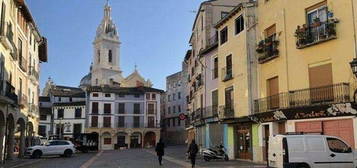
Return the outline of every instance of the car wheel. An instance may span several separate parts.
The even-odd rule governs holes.
[[[227,161],[229,161],[229,159],[228,155],[225,155],[225,156],[224,160]]]
[[[303,164],[299,164],[298,167],[301,168],[310,168],[310,166],[304,163]]]
[[[64,151],[64,156],[67,157],[71,157],[73,153],[72,150],[68,149]]]
[[[208,157],[204,157],[204,160],[208,162],[210,161],[210,158]]]
[[[32,157],[33,158],[37,159],[41,157],[42,156],[42,152],[39,150],[37,150],[33,152]]]

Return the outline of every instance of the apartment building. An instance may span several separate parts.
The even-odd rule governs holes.
[[[15,146],[19,157],[22,157],[26,146],[32,145],[34,136],[37,135],[37,129],[39,121],[38,94],[39,96],[39,75],[41,62],[47,62],[47,41],[40,33],[25,1],[15,0],[0,0],[1,7],[0,30],[0,52],[1,78],[0,91],[1,89],[0,118],[1,127],[0,136],[0,144],[5,144],[0,146],[1,160],[8,159],[13,159]]]
[[[122,147],[131,148],[151,147],[155,146],[160,137],[160,95],[164,91],[147,87],[137,87],[127,88],[121,87],[97,86],[87,87],[87,100],[89,109],[87,116],[87,124],[86,133],[95,133],[100,135],[99,142],[99,149],[106,150],[118,149]]]
[[[188,77],[187,81],[188,106],[190,126],[186,128],[188,133],[188,138],[189,143],[192,139],[196,139],[199,146],[205,147],[210,145],[210,137],[206,130],[210,130],[205,121],[201,123],[201,119],[206,118],[214,118],[214,108],[211,103],[211,91],[206,89],[213,89],[217,88],[217,81],[207,75],[212,73],[211,72],[210,68],[215,65],[206,65],[206,63],[214,62],[214,56],[216,52],[215,48],[217,48],[217,29],[214,27],[216,23],[227,15],[240,1],[234,0],[212,0],[203,2],[200,6],[193,25],[191,38],[190,38],[189,42],[193,49],[186,53],[185,61]],[[206,84],[205,79],[209,80]],[[205,85],[209,83],[208,87]]]
[[[356,147],[356,109],[355,98],[356,80],[354,72],[354,64],[349,63],[356,57],[356,26],[352,23],[356,23],[356,1],[348,1],[319,0],[299,1],[290,1],[278,0],[274,1],[258,0],[258,16],[257,46],[256,51],[258,64],[258,96],[254,102],[255,106],[253,114],[250,118],[257,123],[252,135],[254,140],[253,146],[254,150],[254,160],[261,161],[266,160],[267,142],[270,135],[288,132],[316,132],[341,137],[351,146]]]
[[[62,139],[67,139],[76,138],[79,134],[84,133],[85,127],[86,117],[85,113],[86,109],[86,99],[85,92],[81,88],[65,86],[57,85],[50,79],[46,82],[46,86],[43,90],[43,96],[40,102],[41,106],[40,117],[40,122],[39,133],[41,130],[41,135],[47,135],[44,137],[49,137],[51,136]]]
[[[242,2],[237,6],[224,18],[217,23],[216,27],[219,33],[218,60],[218,77],[218,103],[219,107],[218,116],[220,122],[224,124],[224,133],[223,137],[224,141],[224,145],[228,150],[229,157],[232,158],[247,159],[252,160],[253,156],[252,137],[252,124],[255,124],[248,117],[253,112],[253,102],[257,92],[257,74],[256,69],[257,61],[255,60],[256,32],[256,4],[253,0],[252,2]]]
[[[165,111],[163,113],[162,123],[163,121],[163,127],[165,131],[165,136],[163,136],[164,140],[169,144],[176,145],[181,144],[185,144],[187,136],[185,128],[186,124],[185,120],[181,120],[180,116],[187,115],[186,92],[185,93],[186,86],[185,86],[187,78],[183,71],[181,71],[166,77],[165,107]]]

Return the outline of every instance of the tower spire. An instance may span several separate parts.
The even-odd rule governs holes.
[[[106,20],[110,20],[111,18],[111,8],[109,4],[109,0],[106,0],[106,2],[104,10],[104,16]]]

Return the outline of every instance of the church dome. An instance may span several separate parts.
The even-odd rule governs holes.
[[[82,78],[80,82],[80,86],[78,87],[84,87],[92,85],[91,84],[91,73],[88,74]]]

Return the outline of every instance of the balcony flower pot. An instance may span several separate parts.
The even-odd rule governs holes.
[[[313,22],[312,27],[317,27],[321,26],[321,22],[319,18],[315,18],[314,20],[314,24]]]
[[[263,40],[259,42],[257,46],[256,51],[257,53],[262,54],[264,51],[264,41]]]

